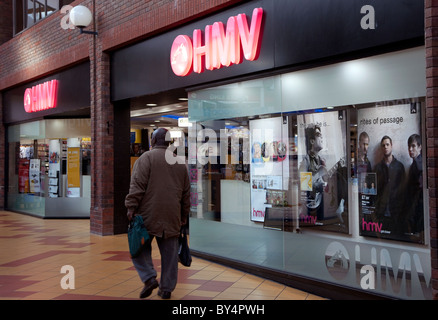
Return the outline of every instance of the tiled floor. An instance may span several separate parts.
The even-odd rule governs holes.
[[[0,211],[0,299],[74,300],[137,299],[143,286],[129,258],[126,235],[100,236],[89,233],[89,220],[47,220],[10,212]],[[179,266],[178,284],[172,295],[173,300],[312,300],[321,298],[302,291],[233,269],[194,257],[191,268]],[[160,268],[160,258],[158,249],[154,241],[154,263],[159,274]],[[64,265],[72,266],[75,272],[61,270]],[[160,299],[156,289],[148,299]],[[74,285],[74,289],[63,289],[61,284],[69,286]],[[74,275],[74,282],[66,279]]]

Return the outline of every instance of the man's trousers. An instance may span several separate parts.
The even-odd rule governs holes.
[[[161,279],[159,285],[160,291],[171,292],[175,289],[177,283],[178,269],[178,237],[166,238],[155,237],[158,245],[161,256]],[[157,278],[157,273],[154,267],[152,259],[152,252],[151,243],[154,238],[152,235],[151,238],[145,246],[141,254],[137,257],[132,259],[134,265],[143,283],[152,277]]]

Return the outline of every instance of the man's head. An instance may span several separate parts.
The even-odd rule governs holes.
[[[421,136],[417,134],[412,134],[408,139],[408,149],[410,157],[413,159],[420,155],[422,148]]]
[[[361,157],[365,157],[367,155],[367,151],[369,146],[369,142],[370,142],[369,136],[366,132],[362,132],[359,136],[359,154]]]
[[[381,147],[384,157],[390,157],[392,154],[392,139],[388,136],[384,136],[381,140]]]
[[[306,143],[307,150],[310,151],[317,153],[323,149],[323,140],[321,132],[321,128],[317,125],[314,125],[310,126],[305,129]]]
[[[166,141],[166,135],[168,131],[167,129],[163,128],[158,128],[158,129],[154,131],[152,135],[151,142],[152,147],[159,146],[169,146],[170,142],[171,141]]]

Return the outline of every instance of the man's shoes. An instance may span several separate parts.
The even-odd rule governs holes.
[[[171,297],[171,292],[165,291],[161,291],[159,288],[158,295],[163,299],[170,299]]]
[[[153,277],[149,279],[144,283],[144,287],[142,290],[140,294],[140,298],[143,299],[151,295],[152,291],[156,288],[158,287],[158,283],[154,277]]]

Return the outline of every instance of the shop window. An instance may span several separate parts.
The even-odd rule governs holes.
[[[63,120],[45,120],[8,127],[9,163],[7,209],[22,212],[44,217],[84,217],[89,216],[89,205],[91,194],[91,150],[90,125],[89,119],[67,119]]]
[[[371,107],[359,108],[357,112],[357,133],[355,138],[357,147],[357,157],[354,166],[358,184],[359,202],[359,226],[360,234],[364,236],[420,243],[424,243],[424,195],[423,158],[422,154],[423,144],[421,121],[421,103],[408,101],[404,103],[399,102],[378,104]]]
[[[209,88],[189,93],[189,140],[188,164],[191,187],[191,246],[197,251],[253,265],[362,290],[360,272],[363,265],[376,271],[375,293],[406,299],[430,299],[430,248],[428,230],[427,176],[422,174],[425,162],[422,152],[425,148],[424,113],[424,48],[418,48],[385,55],[284,74],[277,76]]]
[[[14,33],[16,34],[32,26],[36,23],[58,10],[63,6],[71,3],[74,0],[13,0],[14,18]]]
[[[335,111],[302,115],[288,113],[234,118],[214,121],[201,121],[196,124],[197,149],[198,167],[191,166],[192,179],[201,178],[201,185],[196,179],[193,184],[196,188],[195,216],[223,222],[288,231],[300,232],[304,228],[349,233],[348,195],[348,179],[346,139],[347,133],[344,111]]]
[[[391,101],[334,108],[325,108],[296,112],[284,112],[195,122],[189,131],[189,168],[192,181],[192,217],[254,227],[260,227],[301,233],[307,230],[322,231],[424,244],[426,240],[424,232],[425,222],[423,162],[422,99]],[[216,108],[220,109],[220,103],[216,102]],[[206,106],[211,107],[212,100]]]

